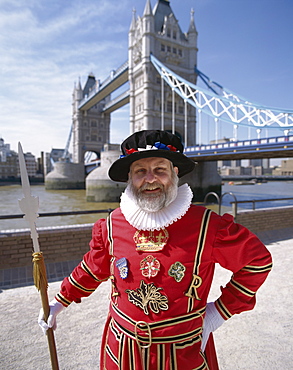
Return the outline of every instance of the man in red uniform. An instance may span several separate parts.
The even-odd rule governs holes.
[[[135,133],[126,139],[121,146],[123,154],[109,169],[110,179],[129,183],[121,198],[120,207],[111,213],[107,220],[103,219],[97,221],[93,228],[90,250],[68,278],[64,279],[60,291],[50,305],[50,315],[46,324],[40,312],[39,322],[44,330],[56,324],[56,317],[59,312],[73,302],[80,303],[82,297],[87,297],[104,281],[110,279],[112,288],[108,319],[105,326],[102,344],[100,369],[171,370],[218,369],[211,333],[233,315],[254,308],[256,291],[264,281],[272,266],[270,253],[255,235],[241,225],[234,223],[233,217],[227,214],[220,216],[204,207],[191,205],[192,193],[187,183],[178,188],[178,179],[193,170],[195,163],[183,154],[183,147],[178,137],[165,131],[147,130]],[[231,279],[216,302],[206,303],[212,281],[215,263],[234,272]]]

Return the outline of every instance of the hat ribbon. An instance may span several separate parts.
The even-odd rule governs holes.
[[[178,151],[177,148],[171,145],[166,145],[160,142],[156,142],[153,146],[151,145],[146,145],[146,148],[138,148],[137,150],[133,148],[127,149],[125,149],[127,155],[137,152],[149,150],[159,150],[157,149],[164,150],[168,150],[173,152],[177,152]],[[126,155],[121,155],[120,158],[124,158],[125,156]]]

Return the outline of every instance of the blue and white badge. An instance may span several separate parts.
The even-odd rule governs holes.
[[[120,275],[121,278],[123,279],[127,278],[128,274],[128,263],[126,258],[124,257],[123,257],[116,261],[116,265],[119,271]]]

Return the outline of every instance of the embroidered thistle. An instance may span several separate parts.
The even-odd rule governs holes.
[[[185,266],[181,263],[177,261],[172,265],[170,267],[168,272],[169,276],[170,276],[174,278],[176,282],[180,282],[183,278],[185,274],[185,270],[186,270]]]
[[[136,306],[142,309],[146,315],[149,315],[149,308],[153,313],[158,313],[162,310],[168,310],[168,300],[167,296],[160,294],[162,293],[158,292],[164,288],[158,288],[152,283],[147,284],[141,279],[140,287],[135,290],[128,290],[124,291],[128,294],[128,300]]]

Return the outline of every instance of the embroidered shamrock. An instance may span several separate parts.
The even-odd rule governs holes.
[[[186,267],[181,263],[177,261],[172,265],[170,267],[168,273],[168,275],[174,278],[176,282],[180,282],[183,278],[185,274]]]

